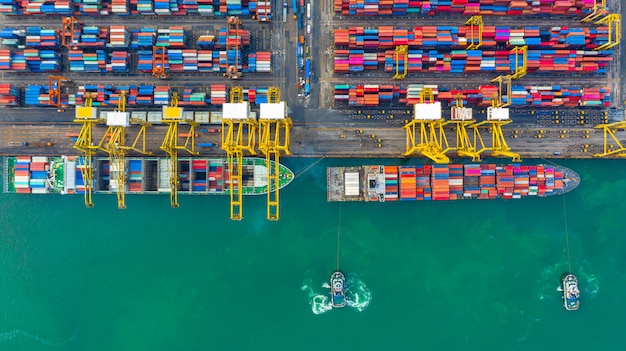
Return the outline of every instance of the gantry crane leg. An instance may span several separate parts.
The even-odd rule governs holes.
[[[479,155],[485,151],[491,151],[491,156],[496,157],[510,157],[514,163],[522,160],[518,153],[512,152],[505,138],[502,130],[502,126],[511,123],[511,120],[486,120],[474,124],[470,126],[474,132],[474,144],[476,147],[481,146],[481,148],[476,151]],[[491,133],[491,146],[487,147],[479,130],[482,127],[488,127]]]
[[[511,79],[518,79],[524,77],[527,73],[527,58],[528,46],[525,45],[520,47],[518,46],[514,47],[511,51],[515,56],[515,68],[514,72],[511,76]]]
[[[602,50],[609,49],[619,44],[621,40],[621,32],[622,28],[621,23],[621,14],[610,14],[596,22],[596,24],[606,24],[608,27],[608,42],[594,49],[596,50]]]
[[[396,80],[400,80],[405,79],[408,71],[408,45],[397,45],[394,51],[395,67],[395,74],[392,78]],[[400,71],[399,65],[400,61],[400,57],[402,57],[403,65],[402,71]]]
[[[407,139],[406,150],[403,155],[408,156],[414,153],[419,153],[427,157],[437,163],[445,164],[451,162],[446,154],[450,149],[445,132],[443,127],[448,123],[441,118],[433,119],[429,117],[422,119],[416,115],[414,119],[403,126],[407,134]],[[434,100],[432,89],[428,88],[424,88],[420,93],[420,103],[416,105],[416,112],[418,106],[433,104]],[[419,125],[419,143],[417,139],[417,129]]]
[[[594,155],[594,157],[603,157],[612,156],[622,158],[626,157],[626,147],[624,147],[622,143],[615,134],[615,131],[626,128],[626,121],[622,121],[609,124],[601,124],[596,126],[595,128],[603,130],[603,153],[599,153]],[[611,138],[615,145],[609,144],[609,138]]]
[[[594,11],[581,20],[581,22],[592,22],[600,17],[605,15],[608,14],[608,8],[606,2],[606,0],[595,0],[593,10]]]
[[[465,50],[473,50],[477,49],[481,47],[483,42],[483,31],[484,23],[481,15],[471,16],[464,24],[471,26],[470,27],[469,43]],[[477,29],[478,33],[478,39],[476,36],[475,29]]]

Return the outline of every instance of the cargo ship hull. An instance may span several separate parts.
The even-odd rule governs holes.
[[[548,165],[521,165],[515,164],[507,165],[485,164],[452,164],[448,165],[386,166],[381,165],[354,167],[327,167],[327,198],[328,202],[363,201],[370,202],[436,200],[503,199],[514,199],[528,197],[542,197],[562,194],[573,190],[580,182],[580,178],[576,172],[565,167]]]
[[[4,192],[30,194],[82,194],[85,190],[85,183],[82,176],[83,158],[74,156],[47,157],[43,156],[20,156],[4,158]],[[149,157],[145,158],[126,158],[123,167],[112,166],[109,158],[98,157],[93,159],[94,175],[93,193],[108,194],[118,192],[117,175],[121,170],[125,173],[126,183],[125,192],[129,194],[162,194],[171,192],[169,182],[170,177],[169,164],[166,158]],[[227,160],[220,158],[179,158],[179,194],[200,195],[228,195],[231,178]],[[242,168],[242,195],[259,195],[268,193],[267,169],[264,158],[244,158]],[[287,185],[294,179],[293,171],[279,163],[279,189]]]

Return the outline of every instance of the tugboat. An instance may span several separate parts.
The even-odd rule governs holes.
[[[576,275],[569,273],[564,276],[562,281],[563,297],[563,304],[566,310],[571,311],[579,309],[579,296],[578,281]]]
[[[345,292],[345,277],[343,273],[338,270],[331,275],[330,280],[331,293],[332,305],[335,308],[341,308],[346,305]]]

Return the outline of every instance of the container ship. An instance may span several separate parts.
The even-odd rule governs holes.
[[[576,188],[581,181],[577,173],[570,169],[554,165],[529,165],[511,164],[507,165],[485,164],[458,164],[440,165],[385,166],[381,165],[354,167],[327,167],[327,183],[328,187],[327,198],[328,202],[363,201],[370,202],[432,200],[497,199],[515,199],[535,196],[542,197],[563,194]]]
[[[45,156],[19,156],[4,158],[4,191],[8,193],[33,194],[84,194],[85,186],[81,170],[84,166],[82,157],[72,156],[49,157]],[[229,195],[230,175],[227,160],[220,158],[179,158],[179,177],[180,181],[179,194],[206,195]],[[170,176],[169,166],[167,158],[126,158],[125,167],[127,183],[126,194],[161,194],[170,192],[169,180]],[[264,158],[243,158],[242,189],[243,195],[259,195],[268,193],[267,169]],[[94,193],[109,194],[117,191],[117,167],[111,167],[110,158],[94,158]],[[293,171],[279,163],[279,188],[286,186],[294,179]]]

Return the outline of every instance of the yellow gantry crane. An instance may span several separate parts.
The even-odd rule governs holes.
[[[487,108],[487,119],[470,126],[474,131],[474,144],[477,149],[479,144],[481,148],[476,151],[479,155],[485,151],[491,151],[491,156],[496,157],[511,157],[513,162],[521,161],[521,157],[518,153],[512,152],[506,141],[502,130],[502,126],[511,123],[509,109],[507,108],[511,103],[511,75],[500,76],[492,80],[492,82],[499,82],[499,92],[493,96],[491,102],[492,106]],[[491,146],[486,146],[479,130],[482,127],[488,127],[491,132]],[[503,102],[503,94],[504,88],[506,91],[507,101]],[[503,83],[506,86],[503,88]]]
[[[243,100],[243,89],[238,86],[230,88],[230,103],[223,104],[222,125],[222,148],[227,154],[227,163],[229,176],[230,208],[230,218],[233,220],[241,220],[243,217],[242,191],[243,175],[243,153],[247,152],[252,155],[256,154],[255,150],[257,121],[250,116],[249,103]]]
[[[622,32],[621,19],[622,19],[621,14],[610,14],[596,22],[596,24],[606,24],[608,27],[608,42],[594,49],[599,50],[609,49],[619,44],[621,39],[621,30]]]
[[[127,183],[126,156],[127,151],[131,150],[146,155],[151,155],[152,153],[146,150],[146,127],[151,125],[144,121],[139,121],[131,120],[130,114],[126,112],[126,93],[122,91],[119,97],[117,110],[108,113],[106,123],[108,127],[105,136],[108,140],[104,145],[104,150],[109,154],[110,162],[110,190],[116,190],[118,207],[120,209],[126,209],[125,196]],[[126,130],[132,123],[139,123],[141,127],[132,145],[126,145]],[[141,148],[137,147],[141,144]]]
[[[528,46],[524,45],[525,46],[517,46],[512,49],[511,53],[515,55],[515,68],[514,73],[511,77],[511,79],[518,79],[524,77],[527,73],[527,60]]]
[[[621,158],[626,156],[626,149],[616,136],[615,133],[617,130],[626,128],[626,121],[621,121],[613,123],[597,125],[595,128],[604,130],[603,131],[604,136],[603,141],[603,147],[604,145],[603,153],[599,153],[594,155],[596,157],[601,157],[612,156]],[[616,147],[613,147],[613,145],[608,144],[609,140],[608,141],[609,136],[615,143]]]
[[[162,123],[170,125],[160,148],[167,154],[168,170],[169,174],[170,196],[170,200],[172,208],[179,208],[178,197],[179,178],[178,165],[178,151],[183,150],[192,155],[197,155],[200,153],[195,151],[195,128],[198,124],[196,122],[188,120],[183,120],[183,108],[178,107],[178,96],[177,92],[173,92],[171,97],[170,106],[164,106]],[[185,141],[183,145],[178,145],[179,131],[179,124],[184,122],[189,124],[189,132],[185,137]]]
[[[471,17],[464,23],[470,26],[470,34],[468,40],[468,45],[465,50],[470,50],[477,49],[481,47],[483,42],[483,31],[484,23],[481,15],[476,15]],[[475,28],[478,32],[476,38]]]
[[[455,99],[455,105],[451,109],[451,121],[448,123],[455,125],[456,140],[455,149],[460,157],[468,157],[472,159],[472,161],[476,162],[480,161],[480,154],[477,152],[476,147],[469,135],[469,134],[466,128],[474,123],[472,108],[463,107],[463,97],[459,92]]]
[[[606,0],[595,0],[593,10],[594,11],[580,21],[583,22],[591,22],[599,18],[608,14],[609,12]]]
[[[422,154],[437,163],[442,164],[451,162],[445,153],[450,150],[443,126],[449,123],[442,118],[441,106],[441,102],[434,100],[432,89],[424,87],[420,92],[420,103],[414,105],[414,119],[402,127],[407,131],[406,152],[402,155],[407,156],[416,153]]]
[[[290,139],[290,130],[292,126],[292,122],[290,118],[286,116],[286,105],[284,101],[280,101],[280,91],[278,87],[268,87],[268,103],[264,103],[260,105],[259,131],[259,150],[266,156],[267,178],[267,220],[279,220],[279,202],[280,174],[279,170],[280,164],[280,153],[283,152],[287,155],[291,154],[289,149]]]
[[[395,67],[395,74],[392,78],[396,80],[400,80],[405,79],[408,71],[408,45],[397,45],[394,51]],[[401,73],[399,65],[400,61],[400,58],[402,58],[403,66]]]
[[[93,157],[101,145],[93,144],[93,126],[102,122],[97,116],[97,112],[96,108],[92,107],[93,100],[91,94],[87,93],[84,98],[84,106],[76,106],[74,122],[83,124],[74,146],[74,148],[83,153],[83,164],[79,165],[85,188],[84,195],[84,199],[86,207],[90,208],[94,207],[93,200]]]

